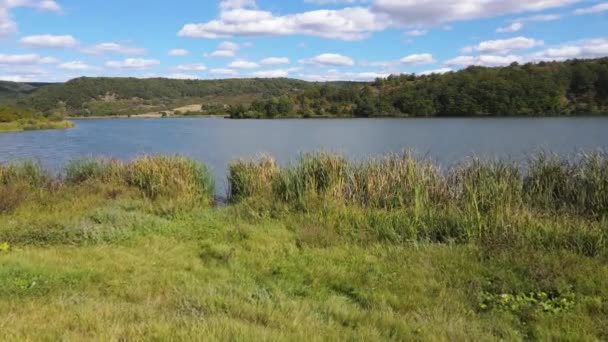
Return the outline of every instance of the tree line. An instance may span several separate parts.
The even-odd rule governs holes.
[[[608,114],[608,57],[603,59],[532,63],[522,65],[514,63],[507,67],[492,68],[472,66],[460,71],[443,74],[419,75],[410,74],[394,75],[370,83],[318,84],[301,91],[252,102],[249,106],[238,105],[230,107],[229,112],[232,118],[323,117],[381,117],[522,116]]]

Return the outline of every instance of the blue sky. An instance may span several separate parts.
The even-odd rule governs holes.
[[[116,76],[194,78],[206,79],[244,77],[289,77],[310,80],[368,80],[394,73],[438,73],[460,69],[469,65],[499,66],[517,62],[531,62],[608,56],[608,1],[582,0],[277,0],[181,0],[177,1],[121,0],[92,1],[74,0],[0,0],[0,79],[18,81],[62,81],[81,76]]]

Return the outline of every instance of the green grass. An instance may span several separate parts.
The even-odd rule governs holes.
[[[601,340],[608,340],[608,255],[605,242],[608,226],[603,205],[601,159],[586,156],[567,165],[577,171],[555,181],[545,178],[555,170],[555,163],[539,164],[526,173],[511,163],[471,161],[449,170],[438,170],[433,164],[406,154],[357,164],[329,154],[306,156],[287,168],[279,168],[271,158],[233,163],[230,171],[231,204],[220,208],[211,207],[212,184],[204,167],[181,157],[145,157],[129,162],[88,160],[71,163],[62,178],[50,177],[33,163],[0,166],[0,191],[11,194],[0,214],[0,332],[5,340]],[[576,196],[564,189],[582,189]]]
[[[63,121],[52,121],[44,119],[22,119],[22,120],[11,122],[0,122],[0,133],[11,132],[15,132],[37,130],[64,129],[71,128],[75,126],[73,122],[65,120]]]

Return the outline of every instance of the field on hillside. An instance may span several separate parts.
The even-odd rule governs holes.
[[[355,164],[336,155],[314,154],[282,169],[270,158],[235,162],[229,167],[230,201],[224,206],[214,207],[212,177],[204,166],[184,158],[164,156],[143,157],[133,161],[81,160],[67,165],[62,177],[50,176],[35,163],[0,165],[0,335],[5,340],[398,340],[608,340],[608,160],[604,154],[584,155],[572,162],[549,155],[537,156],[525,173],[515,164],[473,160],[449,170],[437,170],[433,164],[410,155],[394,156]]]

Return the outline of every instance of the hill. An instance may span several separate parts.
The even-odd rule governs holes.
[[[262,101],[255,101],[249,106],[234,106],[229,110],[233,118],[316,117],[338,116],[349,117],[388,117],[411,116],[417,117],[440,116],[524,116],[608,114],[608,58],[590,60],[578,60],[520,65],[515,63],[507,67],[492,68],[472,66],[460,71],[443,74],[420,75],[395,75],[366,84],[355,84],[338,87],[332,84],[316,85],[301,92]]]
[[[74,116],[107,115],[127,115],[166,110],[186,105],[199,103],[211,106],[215,104],[230,104],[249,103],[256,99],[264,99],[299,92],[314,85],[304,81],[289,79],[238,79],[216,80],[182,80],[158,78],[145,79],[129,78],[95,78],[81,77],[62,84],[55,84],[41,89],[28,96],[21,98],[19,103],[41,112],[58,112]]]
[[[0,80],[0,100],[12,99],[22,94],[29,94],[42,87],[49,85],[51,83],[22,83],[18,82],[4,81]]]

